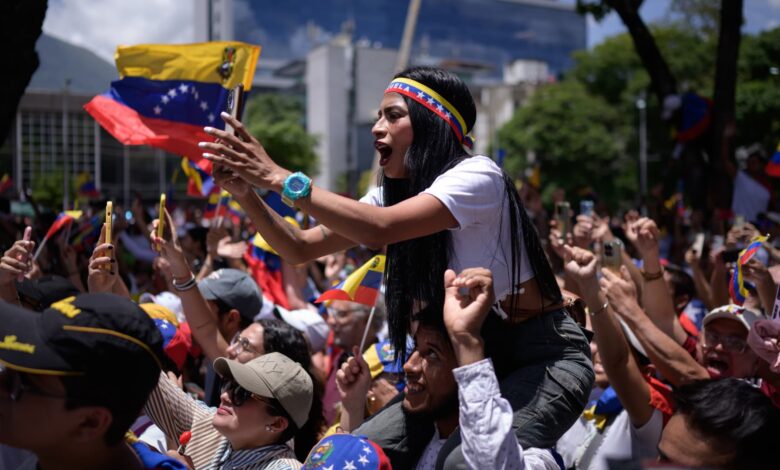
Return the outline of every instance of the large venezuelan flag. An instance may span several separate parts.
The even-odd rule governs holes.
[[[202,152],[196,144],[200,141],[214,140],[202,130],[205,125],[224,129],[224,123],[219,117],[220,112],[226,109],[230,89],[242,84],[245,91],[250,89],[261,47],[238,42],[210,42],[183,45],[164,45],[154,44],[118,47],[115,59],[120,78],[112,83],[109,91],[92,99],[84,108],[109,132],[124,145],[150,145],[188,158],[196,162],[200,162]],[[209,161],[199,166],[210,174],[211,166]]]
[[[362,266],[351,274],[343,281],[324,293],[314,302],[317,303],[329,300],[341,300],[359,303],[370,306],[374,305],[380,290],[385,266],[385,255],[376,255]]]

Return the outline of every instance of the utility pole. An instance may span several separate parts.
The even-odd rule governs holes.
[[[410,0],[401,43],[399,50],[396,68],[396,72],[400,72],[407,67],[408,63],[415,30],[421,4],[421,0]]]
[[[63,172],[63,211],[70,209],[70,177],[68,143],[68,104],[70,79],[65,79],[62,95],[62,150]]]

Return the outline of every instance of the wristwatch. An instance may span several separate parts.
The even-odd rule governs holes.
[[[294,203],[299,199],[309,196],[311,192],[312,184],[311,179],[301,172],[295,172],[288,176],[283,183],[282,187],[281,198],[284,203],[290,207],[294,207]]]

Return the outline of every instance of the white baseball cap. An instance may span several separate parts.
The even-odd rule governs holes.
[[[324,349],[326,345],[330,330],[326,322],[319,313],[308,309],[302,309],[290,311],[277,305],[275,308],[281,319],[303,333],[308,339],[313,352],[320,351]]]

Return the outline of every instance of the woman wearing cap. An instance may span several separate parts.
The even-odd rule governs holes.
[[[292,439],[298,439],[303,432],[308,432],[305,424],[309,421],[313,397],[313,384],[308,374],[300,365],[282,354],[274,352],[263,355],[243,364],[227,358],[218,358],[213,365],[223,381],[220,405],[215,411],[202,405],[187,395],[171,381],[162,380],[157,391],[168,395],[165,401],[150,399],[145,408],[168,436],[180,436],[189,430],[191,438],[178,451],[196,469],[296,470],[302,467],[293,450],[287,443]],[[314,436],[306,436],[306,441]]]
[[[414,312],[424,304],[440,311],[443,301],[443,273],[448,267],[458,272],[468,266],[484,266],[493,272],[497,298],[494,315],[485,323],[487,352],[495,358],[502,384],[515,411],[515,429],[523,446],[548,447],[575,421],[583,409],[593,380],[588,343],[576,324],[564,313],[559,289],[540,242],[510,178],[492,160],[484,156],[470,156],[464,148],[472,143],[468,135],[476,119],[476,107],[468,88],[459,78],[442,70],[428,67],[414,67],[397,74],[385,91],[372,132],[382,169],[380,185],[357,202],[311,185],[311,179],[300,173],[292,173],[276,164],[238,121],[223,114],[223,119],[237,129],[238,137],[216,129],[205,128],[218,142],[201,142],[205,157],[214,163],[214,175],[219,185],[231,192],[248,214],[261,234],[288,262],[298,263],[359,244],[374,247],[387,245],[386,294],[390,336],[396,351],[403,351]],[[287,202],[313,216],[324,225],[305,230],[290,227],[259,199],[252,186],[280,192]],[[393,444],[405,439],[401,432]],[[384,423],[376,417],[372,423]]]

